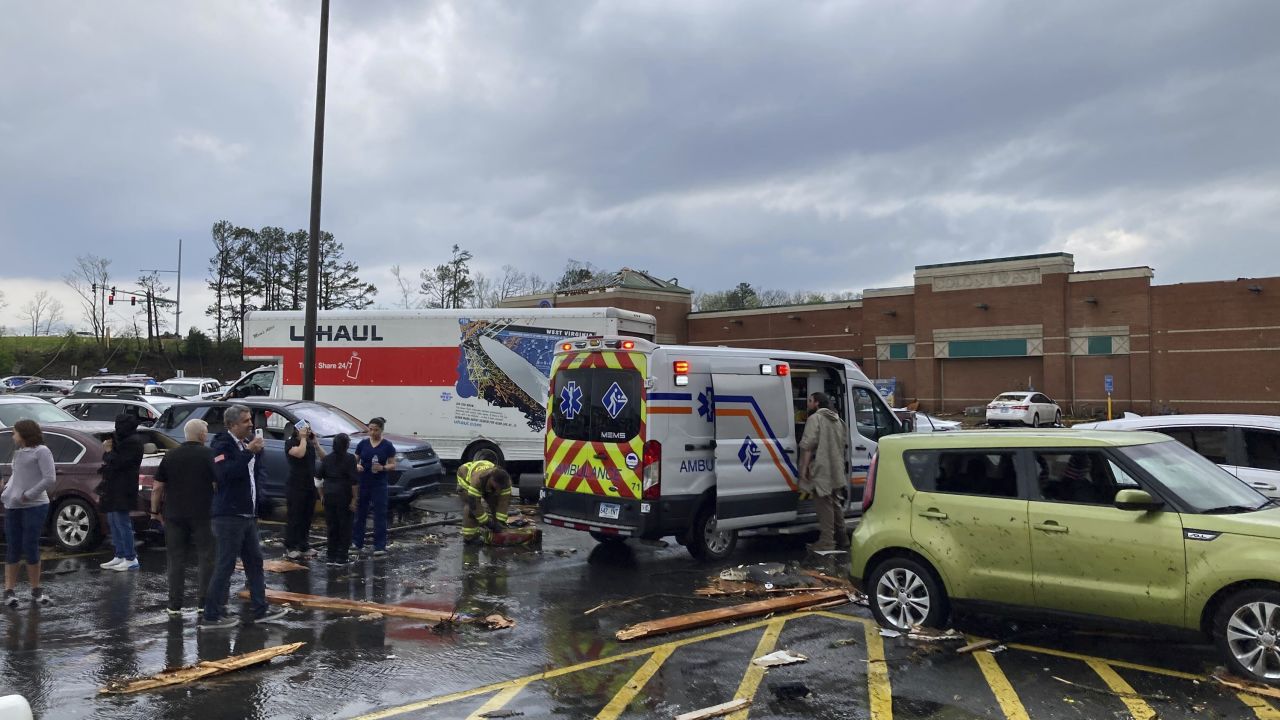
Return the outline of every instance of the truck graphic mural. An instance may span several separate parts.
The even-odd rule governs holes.
[[[550,368],[557,346],[563,339],[583,335],[582,331],[532,327],[515,325],[509,320],[470,320],[463,317],[460,322],[460,352],[456,393],[459,398],[480,398],[497,407],[518,408],[531,430],[542,431],[545,427]]]

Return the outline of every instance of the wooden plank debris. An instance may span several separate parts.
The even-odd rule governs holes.
[[[968,644],[956,649],[956,654],[966,654],[995,647],[1001,644],[1001,641],[996,639],[985,639]]]
[[[639,623],[619,630],[614,637],[621,641],[625,641],[697,628],[720,623],[775,613],[796,611],[818,606],[827,606],[833,603],[843,604],[852,601],[851,597],[845,590],[828,590],[786,596]]]
[[[307,566],[287,560],[279,559],[264,559],[263,564],[264,571],[282,573],[309,569]],[[237,560],[236,565],[236,569],[243,572],[244,569],[241,561]]]
[[[724,703],[694,711],[681,714],[675,717],[675,720],[706,720],[710,718],[723,716],[748,707],[752,701],[740,698]]]
[[[1226,687],[1239,691],[1280,700],[1280,688],[1257,684],[1241,678],[1216,673],[1211,676],[1214,681]]]
[[[317,609],[354,613],[366,616],[372,612],[385,616],[400,617],[434,623],[442,622],[481,625],[493,629],[513,628],[516,622],[497,614],[481,617],[429,609],[381,604],[371,602],[334,598],[268,589],[266,593],[268,602],[276,604],[292,604]],[[249,598],[248,591],[241,591],[238,595],[242,598]]]
[[[187,683],[197,680],[227,673],[267,662],[276,657],[293,653],[305,645],[304,641],[291,644],[271,647],[256,651],[230,657],[217,661],[206,661],[190,666],[164,671],[153,676],[129,681],[113,682],[100,690],[100,694],[127,694]]]

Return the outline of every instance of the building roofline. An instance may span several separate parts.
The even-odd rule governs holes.
[[[1048,259],[1065,259],[1074,261],[1074,254],[1063,252],[1047,253],[984,259],[934,264],[920,265],[916,266],[916,270],[982,265],[1006,262]]]

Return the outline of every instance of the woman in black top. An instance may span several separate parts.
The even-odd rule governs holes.
[[[315,474],[317,456],[322,459],[325,455],[308,423],[303,422],[298,424],[286,444],[289,473],[286,486],[287,518],[285,537],[286,558],[299,559],[310,553],[309,535],[314,515],[316,499]]]
[[[333,438],[332,452],[322,459],[319,476],[322,481],[323,500],[328,531],[327,548],[327,561],[330,566],[343,565],[348,562],[348,553],[352,540],[353,514],[356,506],[358,481],[355,456],[349,452],[350,440],[347,434],[338,434]]]

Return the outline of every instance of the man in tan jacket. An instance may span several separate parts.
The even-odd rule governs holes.
[[[845,550],[849,547],[849,537],[844,525],[844,506],[848,497],[847,453],[848,445],[848,432],[846,424],[830,407],[830,402],[826,394],[818,392],[811,395],[808,400],[809,415],[800,444],[800,490],[813,494],[820,533],[817,543],[809,546],[810,551]]]

